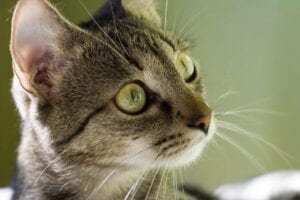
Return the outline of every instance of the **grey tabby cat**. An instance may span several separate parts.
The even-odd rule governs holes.
[[[191,56],[187,42],[162,29],[160,19],[151,0],[109,0],[99,11],[92,20],[77,26],[69,22],[49,3],[44,0],[20,0],[16,6],[12,19],[11,50],[14,74],[12,93],[21,117],[22,125],[22,137],[18,152],[17,164],[18,168],[13,199],[33,200],[68,199],[88,200],[93,199],[174,199],[179,197],[169,182],[161,168],[175,168],[189,163],[197,158],[207,143],[212,137],[215,130],[214,118],[204,99],[199,65]]]

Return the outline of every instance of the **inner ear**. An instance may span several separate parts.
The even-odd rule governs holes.
[[[53,89],[53,86],[57,84],[55,80],[51,79],[53,73],[58,72],[64,64],[62,61],[66,60],[62,53],[62,41],[68,40],[71,36],[70,26],[50,4],[43,0],[21,0],[17,5],[14,12],[12,22],[11,44],[10,45],[13,60],[14,74],[18,77],[20,84],[27,92],[34,93],[42,93],[47,95],[51,93]]]

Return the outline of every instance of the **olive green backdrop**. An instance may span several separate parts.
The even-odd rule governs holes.
[[[300,167],[300,136],[299,132],[300,128],[299,114],[300,110],[300,93],[299,89],[300,81],[300,0],[185,0],[170,0],[168,5],[167,22],[169,29],[173,29],[178,33],[183,32],[187,38],[191,40],[194,47],[193,52],[195,57],[200,60],[207,92],[208,101],[216,111],[224,111],[233,109],[242,108],[241,116],[222,118],[242,126],[251,132],[252,138],[230,132],[224,133],[234,141],[233,145],[221,140],[217,137],[209,146],[200,160],[190,167],[184,167],[184,179],[190,182],[200,184],[209,189],[213,189],[224,182],[240,180],[256,175],[275,170],[286,169],[296,169]],[[19,137],[18,117],[10,95],[10,84],[12,75],[10,54],[8,49],[11,13],[15,0],[0,0],[0,186],[7,185],[13,172],[17,146]],[[78,1],[68,0],[61,1],[55,0],[56,4],[70,21],[76,22],[87,18],[87,14]],[[253,137],[254,132],[264,138],[286,152],[291,156],[282,155]],[[92,12],[99,7],[102,1],[94,0],[83,0],[87,7]],[[160,13],[164,13],[165,0],[160,0]],[[237,144],[248,151],[253,157],[249,156],[244,150],[239,150],[233,146]],[[226,96],[217,102],[218,97],[229,91],[230,95]]]

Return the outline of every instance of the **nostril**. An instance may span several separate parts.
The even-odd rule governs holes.
[[[208,126],[204,123],[202,123],[198,125],[198,128],[204,132],[205,133],[207,133],[209,128],[209,124]]]
[[[209,127],[211,120],[211,113],[208,114],[202,117],[197,120],[196,121],[195,123],[187,125],[190,127],[193,128],[197,128],[201,130],[205,133],[207,134],[209,129]]]

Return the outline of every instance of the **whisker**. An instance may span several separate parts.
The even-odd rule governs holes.
[[[156,197],[155,199],[158,200],[159,195],[160,191],[160,188],[162,184],[166,171],[166,168],[165,168],[162,173],[161,175],[161,179],[160,179],[157,192]]]
[[[173,33],[177,32],[177,28],[178,29],[181,22],[181,20],[183,17],[184,11],[181,12],[177,13],[176,13],[175,17],[170,20],[172,20],[172,24],[170,29],[172,33]],[[178,14],[180,13],[180,15]]]
[[[226,98],[230,96],[232,96],[232,95],[237,93],[237,91],[232,91],[234,90],[230,89],[228,90],[220,95],[220,96],[216,98],[213,102],[211,106],[214,109],[212,110],[217,110],[220,105],[223,105],[219,103],[220,101],[225,99]],[[221,115],[219,114],[224,112],[219,111],[221,112],[216,112],[213,114],[217,115]]]
[[[167,26],[167,22],[168,8],[168,0],[165,0],[165,6],[164,21],[164,36],[166,34]]]
[[[277,153],[281,159],[285,161],[290,167],[291,165],[291,164],[289,160],[286,157],[293,159],[297,161],[297,159],[296,159],[278,147],[272,143],[256,133],[248,131],[244,129],[239,126],[229,122],[223,121],[219,121],[218,119],[217,123],[219,128],[221,128],[232,131],[238,134],[246,136],[261,142]]]
[[[259,170],[263,172],[265,172],[267,171],[263,165],[253,156],[246,150],[241,146],[232,140],[233,139],[220,132],[216,132],[216,136],[220,137],[222,139],[236,148],[251,161],[252,165],[253,163],[255,167]]]
[[[172,173],[173,187],[175,198],[175,200],[178,199],[177,186],[177,181],[175,175],[174,169],[172,169]]]
[[[116,35],[121,46],[125,54],[128,55],[127,50],[124,46],[121,40],[117,31],[118,31],[116,23],[116,20],[114,12],[112,7],[111,5],[111,10],[113,18],[114,27],[116,32],[117,32]]]
[[[97,188],[93,190],[91,194],[88,196],[87,200],[88,200],[97,192],[98,192],[107,181],[118,169],[115,169],[111,171],[103,180],[98,186]]]
[[[94,194],[98,192],[111,176],[122,167],[122,165],[118,165],[117,167],[113,169],[99,185],[96,189],[94,189],[90,195],[89,195],[87,199],[90,199]],[[149,146],[148,146],[145,148],[135,153],[130,155],[121,161],[119,162],[121,163],[140,154],[141,153],[148,150],[155,145],[153,144]]]
[[[224,93],[219,96],[214,102],[217,103],[222,100],[228,97],[229,96],[230,96],[237,93],[238,92],[231,90],[233,89],[230,89],[228,90]]]
[[[140,180],[141,179],[137,179],[137,180],[127,193],[124,199],[125,200],[127,200],[130,195],[132,192],[133,191],[135,190]]]
[[[131,199],[132,200],[133,200],[138,191],[142,184],[142,179],[144,178],[149,174],[150,170],[149,170],[145,172],[141,179],[141,182],[140,180],[137,186],[133,192]]]
[[[103,29],[95,19],[89,11],[85,4],[81,1],[83,0],[78,0],[78,1],[89,16],[94,22],[99,29],[107,38],[117,49],[118,47],[118,46],[115,42]],[[97,38],[100,42],[108,47],[122,59],[126,62],[128,62],[128,61],[118,50],[114,48],[110,45],[106,43],[98,38]]]
[[[216,147],[216,151],[221,153],[223,157],[227,160],[230,160],[229,155],[228,157],[228,153],[227,155],[226,152],[222,149],[220,144],[219,143],[217,139],[217,137],[214,137],[212,138],[210,143],[212,144],[215,149]]]
[[[183,26],[183,27],[179,33],[178,32],[178,37],[180,38],[184,36],[185,32],[187,31],[187,27],[190,26],[191,26],[196,19],[198,19],[198,16],[202,14],[203,14],[203,10],[199,10],[196,14],[187,20]]]
[[[248,104],[243,105],[230,110],[222,111],[215,111],[218,109],[214,108],[215,112],[214,113],[215,116],[234,116],[246,118],[249,120],[251,119],[242,115],[241,114],[247,113],[245,114],[253,113],[257,113],[275,115],[284,116],[285,114],[280,112],[271,110],[254,108],[252,107],[255,106],[260,105],[269,101],[270,101],[270,99],[269,97],[256,101],[252,102]],[[228,92],[230,91],[226,92],[219,97],[218,97],[216,101],[219,101],[223,99],[228,96],[227,93],[233,94],[235,92]]]
[[[86,185],[84,189],[84,191],[85,193],[88,189],[90,182],[90,180]]]
[[[181,187],[184,185],[184,182],[182,174],[182,168],[179,169],[179,174],[181,183],[180,184],[180,188],[181,188],[183,193],[185,193],[184,188],[185,187]],[[183,199],[185,200],[185,198],[186,200],[185,195],[183,195]]]
[[[61,192],[64,188],[65,187],[69,184],[69,181],[67,181],[60,187],[59,192]]]
[[[136,181],[130,189],[126,195],[124,199],[125,200],[127,200],[129,197],[131,193],[135,191],[139,183],[143,177],[143,175],[147,172],[144,172],[142,176],[136,180]]]
[[[248,120],[254,121],[253,119],[248,116],[245,116],[244,113],[237,113],[233,111],[229,110],[230,111],[218,112],[214,112],[214,116],[221,117],[228,116],[232,116],[244,118]]]
[[[161,153],[158,153],[158,154],[155,158],[151,164],[152,165],[155,161],[159,160],[158,159],[161,155]],[[136,193],[138,190],[140,186],[138,186],[138,187],[135,191],[131,199],[132,200],[136,194]],[[157,168],[157,170],[155,174],[156,177],[158,173],[160,169],[161,168]],[[151,186],[152,187],[151,185],[147,193],[146,197],[147,197],[149,190],[151,190]],[[149,149],[149,147],[151,147],[155,145],[156,144],[152,145],[145,149]],[[153,178],[152,181],[154,181]],[[151,184],[153,184],[152,182]],[[148,198],[144,198],[146,199]],[[155,177],[154,178],[155,180]]]
[[[258,108],[254,109],[255,108],[251,109],[250,108],[248,109],[235,109],[223,112],[219,112],[219,114],[224,116],[227,115],[235,115],[242,114],[247,113],[245,114],[253,113],[264,114],[273,115],[282,116],[286,116],[286,114],[278,111],[274,111],[265,109],[256,109]]]
[[[229,111],[230,112],[225,111],[227,112],[219,112],[215,113],[214,111],[214,117],[215,115],[218,119],[222,118],[221,119],[225,117],[236,117],[240,119],[243,119],[250,122],[257,124],[263,124],[262,121],[260,121],[256,119],[255,119],[249,115],[246,115],[246,113],[236,113]]]
[[[170,169],[166,168],[166,176],[164,186],[163,196],[164,200],[166,199],[166,194],[167,186],[169,175],[169,170]]]
[[[56,155],[54,159],[51,160],[41,172],[37,177],[33,183],[33,187],[35,187],[37,183],[49,167],[51,167],[51,165],[61,159],[63,158],[61,156],[67,151],[65,150],[63,151],[57,155]]]
[[[146,200],[149,198],[151,190],[153,186],[155,180],[160,170],[160,168],[157,168],[157,169],[153,177],[148,190],[146,194],[145,199]]]
[[[270,101],[270,97],[266,97],[268,98],[264,98],[250,103],[240,106],[236,108],[235,109],[235,110],[239,110],[243,109],[250,108],[253,106],[262,105],[260,104],[266,103]]]

